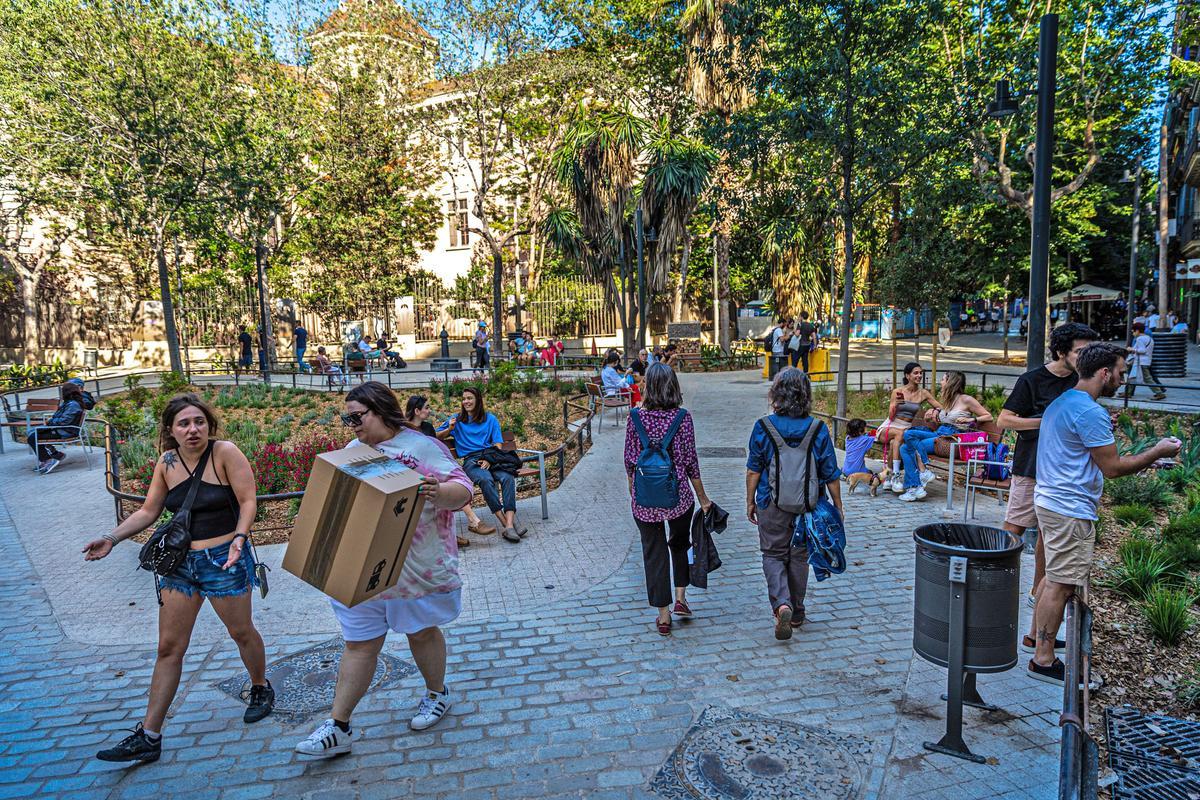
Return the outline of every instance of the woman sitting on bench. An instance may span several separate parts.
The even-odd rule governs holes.
[[[501,526],[501,534],[508,542],[519,543],[528,529],[518,525],[515,518],[516,486],[516,473],[500,469],[495,459],[502,457],[503,436],[497,417],[485,411],[482,393],[477,387],[466,387],[463,394],[460,413],[446,421],[439,429],[440,439],[452,432],[457,455],[461,458],[465,473],[480,489],[489,508],[495,515]]]
[[[965,374],[959,371],[949,371],[944,375],[941,385],[941,397],[945,407],[928,411],[925,420],[939,423],[935,431],[924,427],[910,427],[902,436],[901,456],[904,466],[904,492],[899,499],[909,502],[926,498],[925,482],[918,465],[920,459],[927,465],[938,437],[955,435],[975,429],[979,424],[991,422],[993,418],[989,411],[977,400],[965,392],[966,381]]]
[[[876,439],[884,445],[885,467],[890,464],[890,483],[885,472],[885,487],[896,493],[904,492],[900,451],[903,433],[910,428],[922,405],[926,403],[939,410],[941,405],[930,391],[923,387],[924,369],[918,362],[908,362],[903,369],[904,384],[893,392],[887,421],[879,428]],[[933,478],[933,473],[923,469],[922,480],[926,483]]]
[[[41,474],[47,474],[52,471],[66,458],[66,454],[53,445],[55,440],[74,439],[80,432],[78,428],[84,416],[84,404],[83,391],[80,385],[70,381],[60,387],[61,400],[53,415],[42,425],[32,429],[28,438],[28,444],[38,457],[39,462],[36,471]]]

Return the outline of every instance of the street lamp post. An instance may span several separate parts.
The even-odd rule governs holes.
[[[644,265],[645,236],[644,232],[643,211],[639,207],[635,212],[635,223],[637,258],[638,302],[638,325],[636,333],[636,345],[640,350],[644,345],[646,310],[646,299]]]
[[[1130,254],[1127,297],[1126,330],[1125,342],[1129,342],[1131,338],[1135,305],[1134,296],[1136,289],[1140,216],[1140,197],[1142,170],[1142,165],[1138,164],[1131,180],[1134,184],[1133,193]],[[1122,182],[1128,182],[1131,178],[1127,169]]]
[[[1036,127],[1028,318],[1027,369],[1044,363],[1046,315],[1049,281],[1048,273],[1051,200],[1051,172],[1054,143],[1054,125],[1058,36],[1058,14],[1047,14],[1041,17],[1038,56],[1038,83],[1035,92],[1038,101]],[[1006,79],[996,83],[996,100],[988,106],[988,115],[997,118],[1010,116],[1016,112],[1019,100],[1030,93],[1011,94]]]

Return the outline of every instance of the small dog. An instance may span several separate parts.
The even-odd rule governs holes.
[[[857,485],[864,482],[868,485],[870,497],[876,496],[878,487],[883,483],[882,479],[878,474],[871,471],[850,474],[845,477],[849,484],[848,491],[852,495]]]

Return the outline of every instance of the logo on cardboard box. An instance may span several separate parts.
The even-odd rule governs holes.
[[[386,560],[380,560],[375,566],[370,576],[366,591],[373,591],[378,585],[383,571],[386,565]]]

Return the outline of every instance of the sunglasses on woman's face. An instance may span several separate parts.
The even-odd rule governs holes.
[[[360,426],[366,413],[369,412],[351,412],[339,415],[344,426],[351,427]]]

